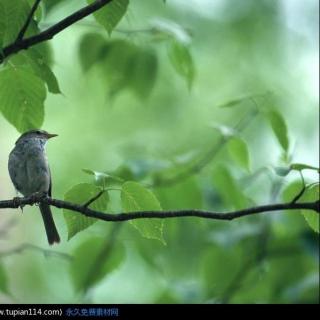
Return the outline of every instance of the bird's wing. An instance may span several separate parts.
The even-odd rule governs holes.
[[[49,171],[50,180],[48,194],[50,198],[52,195],[52,183],[51,172],[50,167],[48,167]]]
[[[27,173],[28,179],[28,195],[36,192],[49,192],[50,186],[50,173],[46,157],[44,153],[38,150],[34,150],[36,151],[30,153],[26,160]]]
[[[25,171],[26,173],[25,163],[20,159],[19,155],[15,152],[11,152],[9,156],[8,168],[10,177],[14,186],[16,190],[22,193],[23,193],[23,183],[26,178]]]

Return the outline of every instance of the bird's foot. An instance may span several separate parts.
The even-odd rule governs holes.
[[[47,195],[47,193],[45,192],[37,192],[33,193],[30,197],[31,198],[33,203],[38,206],[42,199],[46,197]]]
[[[13,203],[15,207],[20,208],[22,213],[23,213],[23,207],[26,205],[22,205],[20,202],[21,198],[19,197],[14,197],[13,199]]]

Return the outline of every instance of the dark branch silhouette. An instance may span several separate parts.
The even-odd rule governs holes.
[[[25,34],[32,19],[34,14],[38,7],[41,1],[42,0],[35,0],[34,4],[31,9],[30,13],[28,15],[25,23],[21,29],[15,41],[15,43],[16,43],[22,40]]]
[[[105,190],[101,190],[100,192],[88,201],[82,206],[87,207],[95,201],[99,199],[105,192]]]
[[[4,60],[6,58],[13,54],[17,53],[22,50],[51,39],[56,35],[73,24],[91,14],[98,10],[104,6],[112,2],[114,0],[98,0],[84,7],[70,15],[65,18],[47,29],[33,36],[28,37],[19,39],[19,36],[13,43],[8,45],[4,47],[0,55],[0,62],[1,64]],[[30,21],[25,24],[18,34],[24,34],[24,30],[25,26],[28,27]]]
[[[184,210],[152,211],[138,211],[134,212],[113,214],[96,211],[85,206],[56,199],[54,199],[42,194],[35,194],[29,197],[15,198],[12,200],[6,200],[0,201],[0,209],[9,208],[15,208],[22,207],[26,205],[31,205],[42,202],[58,208],[66,209],[83,214],[83,215],[105,221],[116,222],[148,218],[155,218],[160,219],[184,217],[194,217],[218,220],[231,220],[246,216],[267,212],[270,212],[282,210],[291,210],[304,209],[314,211],[320,214],[320,201],[297,203],[281,203],[258,206],[235,211],[223,212],[218,212],[190,209]]]

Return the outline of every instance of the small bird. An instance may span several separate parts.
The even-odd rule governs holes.
[[[51,134],[43,130],[31,130],[22,134],[16,142],[14,148],[9,155],[8,168],[11,179],[17,191],[26,197],[36,193],[46,193],[51,197],[52,186],[51,179],[51,175],[45,151],[45,147],[48,139],[58,136],[55,134]],[[53,219],[50,207],[47,203],[40,203],[39,206],[42,216],[49,244],[60,243],[60,238]]]

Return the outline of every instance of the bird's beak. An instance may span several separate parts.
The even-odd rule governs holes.
[[[48,133],[47,136],[48,139],[50,139],[59,135],[55,134],[52,134]]]

